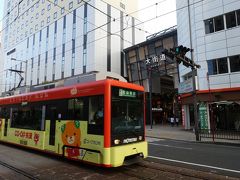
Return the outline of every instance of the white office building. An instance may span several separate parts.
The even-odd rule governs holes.
[[[3,64],[4,64],[3,51],[2,52],[3,48],[2,50],[2,44],[1,40],[0,41],[0,71],[2,71],[4,69]],[[0,76],[0,95],[2,92],[2,88],[1,88],[3,85],[3,76]],[[0,35],[0,39],[1,39],[1,34]]]
[[[2,43],[3,41],[3,56],[5,60],[4,67],[1,76],[4,77],[3,84],[3,91],[8,91],[17,86],[20,80],[20,76],[17,73],[9,71],[8,69],[23,71],[21,74],[24,79],[20,86],[29,86],[38,85],[92,72],[111,72],[124,76],[124,58],[122,50],[143,40],[143,31],[137,19],[137,13],[131,13],[136,11],[138,7],[137,0],[133,0],[129,1],[125,0],[64,0],[5,0]]]
[[[199,106],[198,113],[199,124],[202,129],[240,130],[240,0],[177,0],[177,13],[178,35],[178,44],[194,49],[193,54],[194,61],[202,67],[197,70],[196,85],[197,83],[197,101]],[[182,97],[183,108],[182,109],[183,124],[187,129],[194,124],[193,111],[193,99],[191,93],[185,93]],[[187,82],[187,79],[191,78],[191,69],[181,65],[180,70],[181,82]],[[189,52],[188,57],[191,57]]]

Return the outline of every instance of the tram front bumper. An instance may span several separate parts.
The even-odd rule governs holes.
[[[118,146],[112,147],[110,153],[111,155],[110,159],[112,168],[113,167],[115,167],[132,163],[137,162],[135,161],[144,158],[146,158],[148,154],[148,146],[146,141],[142,141],[144,142],[141,142],[125,145]]]

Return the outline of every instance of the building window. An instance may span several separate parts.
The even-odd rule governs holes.
[[[69,5],[69,10],[73,8],[73,2],[70,2]]]
[[[229,57],[230,63],[230,68],[231,72],[236,72],[240,71],[240,55],[235,55],[237,56],[233,56]]]
[[[55,12],[54,15],[54,19],[58,18],[57,17],[57,12]]]
[[[47,23],[51,22],[50,21],[50,17],[51,16],[47,17]]]
[[[66,14],[63,19],[63,29],[67,28],[66,27]]]
[[[224,25],[223,16],[219,16],[214,18],[215,31],[219,31],[224,29]]]
[[[73,24],[77,23],[76,22],[76,8],[73,12]]]
[[[36,19],[40,18],[39,17],[39,13],[36,13]]]
[[[224,15],[219,16],[212,18],[208,19],[204,21],[205,25],[205,33],[207,34],[219,31],[224,29],[224,25],[223,16]]]
[[[218,74],[228,73],[228,67],[227,58],[218,58],[220,59],[216,59],[207,61],[208,65],[208,71],[209,75],[213,75]]]
[[[240,25],[240,10],[238,10],[237,12],[236,10],[237,20],[238,25]]]
[[[51,4],[48,4],[47,8],[48,12],[51,8]]]
[[[121,1],[120,3],[120,7],[125,10],[125,3],[124,5]]]
[[[41,21],[41,27],[45,26],[44,25],[44,21],[45,20]]]
[[[236,26],[236,18],[235,11],[233,12],[227,13],[226,16],[226,22],[227,28],[231,28]]]
[[[212,19],[205,20],[205,32],[206,34],[213,33],[214,32],[214,28],[213,19],[211,18]]]
[[[39,2],[40,1],[36,2],[36,8],[40,7],[39,6]]]
[[[57,6],[58,2],[58,0],[54,0],[54,5]]]
[[[64,14],[65,10],[65,8],[63,6],[61,9],[61,14]]]
[[[42,15],[44,15],[45,9],[42,9],[41,14]]]

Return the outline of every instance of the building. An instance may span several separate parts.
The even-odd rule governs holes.
[[[3,68],[4,70],[3,63],[4,65],[3,51],[2,46],[2,42],[0,41],[0,72],[3,73],[4,73]],[[4,83],[3,79],[3,77],[1,74],[0,76],[0,94],[2,93],[3,81]],[[1,33],[0,35],[0,39],[1,41]]]
[[[201,129],[230,130],[240,130],[240,1],[234,1],[224,0],[218,1],[206,0],[202,1],[184,0],[177,0],[177,13],[178,35],[178,44],[194,49],[192,53],[192,57],[196,63],[202,66],[197,71],[196,81],[197,87],[197,92],[198,115],[199,125]],[[194,125],[193,110],[193,95],[186,93],[182,95],[182,107],[184,123],[185,128],[188,129]],[[180,68],[180,77],[181,82],[185,82],[190,78],[192,78],[191,69],[181,65]],[[191,57],[189,52],[188,57]]]
[[[147,37],[147,40],[141,43],[135,45],[128,48],[124,49],[126,60],[127,74],[127,78],[130,82],[144,86],[148,103],[147,108],[147,112],[149,112],[149,101],[151,101],[152,107],[153,119],[153,123],[167,123],[168,117],[172,115],[179,116],[174,107],[174,98],[176,94],[176,90],[178,86],[178,75],[176,63],[170,59],[162,60],[163,54],[164,49],[169,49],[177,45],[177,30],[176,26],[175,26],[152,35]],[[149,123],[149,115],[147,115],[147,123]],[[150,93],[151,91],[151,100],[149,96]]]
[[[122,50],[139,42],[143,39],[143,31],[137,19],[137,13],[131,13],[137,11],[137,0],[130,1],[124,0],[115,1],[109,0],[92,0],[90,1],[84,0],[5,0],[3,31],[3,55],[5,59],[4,69],[6,70],[4,76],[5,77],[3,91],[6,92],[17,86],[20,80],[20,76],[13,72],[7,71],[7,69],[11,69],[23,71],[22,75],[24,79],[21,86],[31,86],[44,84],[50,82],[56,81],[70,77],[92,72],[111,72],[124,75]]]

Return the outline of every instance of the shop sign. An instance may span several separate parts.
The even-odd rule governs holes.
[[[165,54],[162,54],[158,56],[157,55],[152,57],[145,60],[145,63],[146,65],[151,67],[151,68],[159,66],[161,63],[161,62],[166,60]]]
[[[182,125],[184,128],[186,123],[185,122],[185,115],[184,106],[182,106]]]
[[[200,128],[203,129],[208,129],[208,119],[207,108],[207,104],[203,102],[202,101],[199,105],[199,114]]]
[[[192,78],[189,79],[183,82],[179,83],[178,92],[179,94],[188,93],[193,91],[193,83]]]

